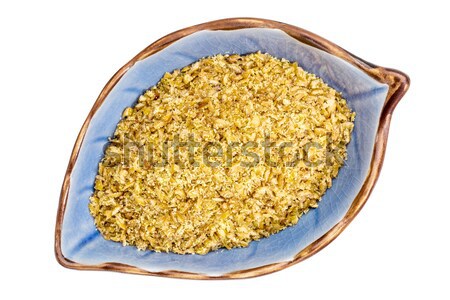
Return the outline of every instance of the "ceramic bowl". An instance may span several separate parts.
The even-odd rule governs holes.
[[[87,118],[75,143],[63,184],[57,218],[55,238],[56,259],[65,267],[86,270],[108,270],[140,274],[203,279],[252,277],[277,271],[299,262],[318,252],[338,236],[355,217],[368,199],[380,172],[385,151],[391,115],[396,105],[407,90],[409,83],[408,76],[398,71],[376,66],[357,57],[321,37],[297,27],[269,20],[240,18],[215,21],[183,29],[164,37],[150,45],[119,70],[104,87]],[[352,110],[356,111],[355,125],[351,141],[348,147],[348,159],[333,182],[333,186],[326,192],[317,208],[304,215],[297,224],[269,237],[250,243],[249,247],[229,250],[222,249],[203,255],[182,255],[149,251],[139,251],[134,247],[105,240],[96,229],[88,208],[89,198],[93,191],[93,185],[99,162],[103,155],[104,148],[113,132],[124,108],[134,104],[140,94],[157,83],[165,72],[183,67],[203,57],[218,54],[232,53],[245,54],[257,51],[297,62],[304,69],[319,76],[332,87],[342,93]]]

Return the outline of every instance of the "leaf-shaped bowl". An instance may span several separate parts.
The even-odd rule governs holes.
[[[401,72],[371,64],[353,55],[323,38],[297,27],[269,20],[242,18],[215,21],[183,29],[168,35],[153,43],[133,58],[116,73],[103,89],[88,116],[75,143],[63,183],[58,211],[55,234],[55,251],[58,262],[68,268],[87,270],[109,270],[131,273],[172,277],[205,279],[253,277],[277,271],[299,262],[318,252],[336,238],[356,216],[367,200],[375,184],[383,162],[391,116],[396,105],[408,89],[410,79]],[[341,92],[351,108],[357,113],[352,139],[348,147],[348,159],[333,182],[332,188],[327,191],[317,208],[304,215],[297,224],[267,238],[252,242],[249,247],[229,250],[219,250],[203,255],[182,255],[149,251],[138,251],[133,247],[105,240],[96,229],[88,208],[99,161],[102,157],[104,148],[113,132],[124,108],[133,104],[144,91],[157,83],[165,72],[186,66],[203,57],[218,54],[232,53],[245,54],[257,51],[266,52],[274,56],[298,62],[303,69],[319,76],[332,87]]]

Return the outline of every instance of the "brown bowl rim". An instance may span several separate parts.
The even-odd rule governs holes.
[[[200,24],[182,29],[165,36],[148,46],[115,73],[102,90],[87,117],[79,133],[71,155],[62,186],[57,214],[55,230],[55,253],[57,261],[64,267],[80,270],[104,270],[136,274],[191,279],[227,279],[250,278],[272,273],[293,265],[310,257],[318,252],[334,240],[349,224],[356,216],[365,204],[373,189],[378,178],[383,163],[388,136],[391,117],[396,106],[409,88],[410,80],[408,76],[402,72],[397,70],[378,66],[368,62],[354,55],[335,44],[315,34],[301,28],[291,25],[271,20],[256,18],[228,18]],[[321,237],[299,252],[291,261],[271,264],[224,274],[219,276],[212,276],[205,274],[185,272],[174,270],[158,272],[151,272],[137,267],[119,263],[109,262],[96,265],[84,265],[65,258],[61,248],[61,231],[70,185],[70,177],[86,132],[92,118],[111,90],[124,74],[137,62],[163,49],[172,43],[184,37],[201,30],[234,30],[243,28],[273,28],[282,30],[297,40],[341,58],[358,68],[379,82],[387,84],[389,88],[381,115],[369,171],[361,189],[343,219]]]

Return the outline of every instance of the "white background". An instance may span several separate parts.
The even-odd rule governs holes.
[[[43,296],[47,299],[156,299],[239,299],[273,298],[280,299],[345,299],[409,297],[449,299],[450,261],[449,257],[450,201],[449,191],[450,181],[449,147],[450,93],[448,30],[450,26],[447,8],[435,1],[406,1],[402,4],[392,1],[255,1],[211,1],[203,3],[174,0],[135,2],[54,1],[2,1],[0,5],[1,166],[0,251],[1,294],[17,298]],[[367,204],[351,225],[331,244],[318,254],[304,262],[274,274],[253,279],[232,281],[194,281],[130,275],[107,272],[74,271],[63,268],[55,260],[53,251],[55,219],[61,184],[74,141],[82,124],[99,92],[110,77],[134,55],[156,39],[184,27],[211,20],[239,16],[268,18],[299,26],[318,34],[373,63],[402,70],[411,76],[411,88],[394,112],[384,166],[377,185]]]

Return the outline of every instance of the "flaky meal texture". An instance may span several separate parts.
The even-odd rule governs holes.
[[[99,165],[94,192],[90,199],[89,209],[97,228],[106,239],[136,246],[139,250],[151,250],[184,254],[203,254],[221,248],[247,247],[251,241],[266,237],[296,223],[303,214],[316,207],[346,158],[346,146],[350,140],[355,116],[339,93],[314,75],[306,72],[295,63],[265,54],[255,53],[247,55],[219,55],[202,59],[187,67],[165,74],[158,84],[141,95],[136,105],[125,110],[112,138]]]

